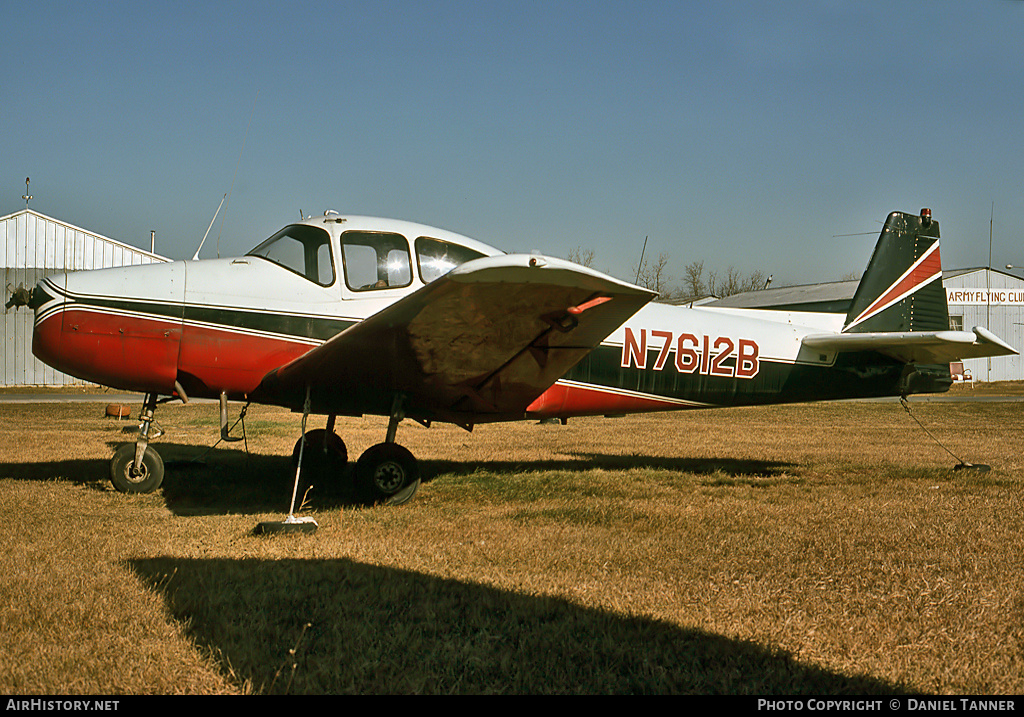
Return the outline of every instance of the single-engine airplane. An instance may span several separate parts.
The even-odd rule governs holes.
[[[343,215],[332,211],[287,226],[240,258],[184,261],[60,274],[45,278],[19,302],[35,309],[33,353],[55,369],[91,382],[145,394],[137,441],[120,446],[111,460],[112,484],[123,492],[150,492],[162,485],[164,462],[151,444],[154,413],[159,403],[198,397],[220,399],[222,436],[228,438],[226,400],[278,405],[304,414],[327,415],[327,428],[308,431],[295,445],[312,447],[305,468],[326,480],[341,473],[348,459],[344,441],[334,432],[335,416],[388,415],[385,440],[365,451],[355,464],[355,484],[367,502],[402,503],[414,494],[421,479],[416,459],[395,438],[403,418],[471,427],[489,422],[731,406],[889,396],[946,390],[951,384],[949,361],[1017,352],[985,329],[951,331],[941,276],[938,222],[924,209],[920,214],[890,213],[847,315],[652,304],[655,293],[558,258],[510,254],[457,234],[409,222]]]

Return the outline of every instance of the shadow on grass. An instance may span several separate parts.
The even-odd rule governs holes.
[[[165,476],[160,492],[170,510],[179,515],[213,515],[231,513],[262,513],[288,511],[295,472],[289,456],[253,454],[239,448],[208,448],[187,444],[158,442],[154,444],[164,460]],[[569,458],[522,461],[477,461],[425,460],[420,462],[423,483],[445,476],[465,477],[482,471],[500,475],[554,471],[581,472],[594,469],[615,470],[666,470],[705,476],[717,483],[724,477],[783,475],[794,468],[793,464],[756,460],[721,458],[673,458],[630,455],[581,453]],[[83,459],[11,464],[0,463],[0,476],[29,480],[63,480],[111,491],[108,460]],[[352,476],[353,460],[337,476],[317,482],[311,493],[317,508],[326,509],[357,505]],[[303,478],[298,493],[300,500],[311,482]],[[122,442],[113,442],[111,452]]]
[[[102,480],[109,480],[109,461],[98,459],[73,459],[56,461],[43,461],[28,463],[8,463],[0,462],[0,477],[36,481],[66,481],[78,484],[90,484]]]
[[[469,475],[480,470],[499,472],[582,471],[597,469],[610,470],[667,470],[704,476],[719,474],[734,476],[776,476],[785,474],[795,468],[795,464],[789,463],[748,459],[664,457],[636,455],[584,453],[574,453],[572,458],[525,461],[488,461],[478,462],[440,461],[423,461],[422,466],[433,474]]]
[[[612,614],[548,597],[533,597],[488,587],[345,560],[266,560],[184,559],[167,557],[130,561],[129,566],[142,580],[163,595],[170,610],[200,647],[208,648],[228,674],[256,692],[310,694],[343,693],[417,693],[784,694],[788,695],[893,694],[908,692],[903,687],[865,676],[847,676],[798,662],[790,653],[649,619]]]

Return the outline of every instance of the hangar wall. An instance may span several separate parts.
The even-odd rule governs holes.
[[[1024,349],[1024,279],[1001,271],[984,268],[943,271],[943,279],[952,328],[969,330],[977,325],[986,328],[1020,351]],[[972,359],[964,361],[965,369],[970,369],[974,381],[1024,380],[1024,360],[1018,356]]]
[[[3,269],[4,303],[9,297],[9,291],[21,285],[30,288],[46,275],[68,271],[163,262],[166,258],[71,225],[27,208],[0,218],[0,265]],[[0,386],[47,386],[80,385],[84,382],[52,369],[35,358],[31,352],[33,312],[25,308],[5,307],[0,329],[4,338],[4,347],[0,355]]]

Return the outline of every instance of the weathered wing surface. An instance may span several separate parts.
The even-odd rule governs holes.
[[[971,331],[932,331],[820,334],[809,335],[803,338],[802,345],[815,349],[838,351],[850,351],[873,350],[905,362],[928,364],[938,364],[970,358],[1013,355],[1018,353],[1015,349],[982,327],[976,327]]]
[[[389,414],[395,393],[405,394],[405,415],[416,418],[468,423],[520,418],[529,404],[628,318],[654,297],[654,293],[566,261],[540,256],[509,255],[478,259],[467,263],[341,333],[297,359],[267,374],[253,399],[301,409],[309,385],[313,413]]]

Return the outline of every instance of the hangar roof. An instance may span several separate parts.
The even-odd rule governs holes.
[[[787,310],[820,311],[838,313],[846,313],[859,281],[845,281],[764,289],[740,293],[712,302],[710,306],[744,308],[767,308]]]
[[[0,267],[12,269],[40,269],[48,271],[75,270],[170,261],[162,256],[69,224],[27,208],[0,218]]]
[[[983,272],[987,269],[993,273],[1002,275],[1021,282],[1021,277],[999,269],[984,267],[973,267],[950,270],[943,270],[943,280],[950,278],[961,276],[972,273]]]
[[[740,308],[755,308],[797,311],[811,311],[835,313],[846,313],[858,286],[859,280],[854,280],[758,290],[740,293],[711,302],[709,306]],[[973,273],[986,271],[986,266],[960,269],[943,270],[943,280],[964,276]],[[992,268],[993,273],[1001,274],[1016,281],[1021,281],[1021,277]]]

